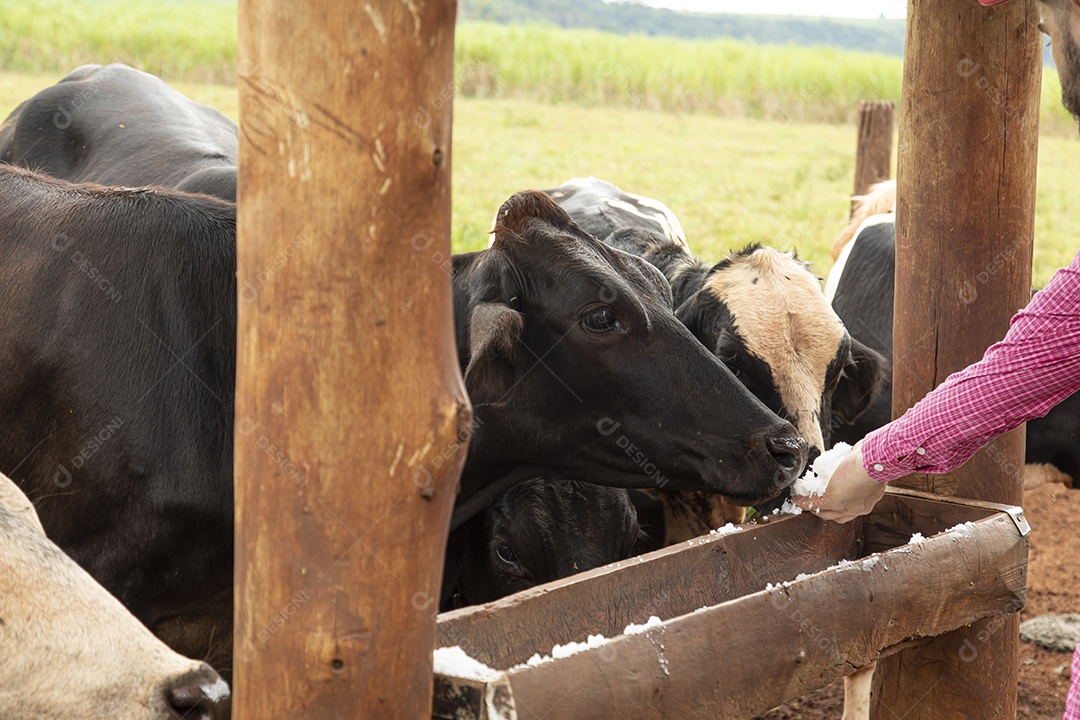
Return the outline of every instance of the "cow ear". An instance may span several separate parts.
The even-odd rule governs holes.
[[[503,203],[496,216],[493,231],[496,235],[492,245],[500,244],[507,232],[521,240],[526,236],[525,230],[529,220],[540,220],[572,234],[589,237],[551,197],[542,191],[527,190],[516,193]]]
[[[465,373],[465,385],[471,401],[475,405],[498,402],[511,388],[515,379],[514,351],[524,328],[523,315],[504,303],[484,302],[475,306],[470,317],[470,358]]]
[[[882,390],[886,375],[890,370],[889,363],[885,357],[868,347],[853,339],[851,349],[852,360],[845,366],[842,376],[832,397],[832,413],[835,419],[844,424],[851,424],[872,404]]]

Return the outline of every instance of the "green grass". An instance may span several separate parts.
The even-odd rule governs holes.
[[[705,259],[716,259],[733,248],[758,241],[783,249],[794,248],[824,276],[829,267],[829,242],[845,223],[852,180],[856,134],[854,126],[837,124],[782,124],[765,120],[572,105],[554,105],[523,99],[463,99],[456,101],[453,158],[453,245],[456,252],[484,247],[493,213],[509,195],[523,188],[549,188],[575,176],[596,175],[626,189],[663,200],[679,216],[694,250]],[[1072,194],[1080,166],[1080,139],[1043,136],[1040,149],[1036,223],[1035,282],[1041,285],[1078,250]],[[0,73],[0,116],[5,116],[19,101],[57,80],[60,76]],[[237,100],[235,88],[177,82],[177,89],[236,118]]]
[[[198,82],[235,82],[237,35],[236,2],[232,0],[15,0],[4,3],[0,18],[0,69],[30,72],[65,72],[87,63],[125,62],[168,79],[181,79]]]
[[[702,113],[793,122],[851,123],[859,99],[899,99],[902,62],[897,58],[876,54],[820,48],[782,47],[722,39],[703,41],[565,29],[541,25],[510,26],[464,21],[457,27],[456,58],[462,96],[520,98],[546,102],[628,107],[655,113]],[[237,26],[235,0],[24,0],[6,3],[0,18],[0,70],[40,73],[65,73],[84,63],[126,62],[171,81],[235,83]],[[1071,124],[1060,107],[1056,77],[1049,71],[1043,91],[1042,118],[1047,131],[1071,132]]]

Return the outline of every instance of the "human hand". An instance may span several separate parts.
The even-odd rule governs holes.
[[[792,501],[804,510],[813,512],[824,519],[840,523],[845,523],[870,512],[883,495],[887,484],[876,481],[868,475],[862,464],[861,441],[853,447],[851,452],[841,460],[830,480],[824,496],[793,496]]]

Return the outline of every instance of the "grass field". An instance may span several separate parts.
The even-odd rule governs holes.
[[[851,122],[859,99],[899,99],[902,62],[898,58],[862,52],[756,44],[724,39],[702,41],[564,29],[550,26],[510,26],[464,21],[457,28],[456,58],[461,96],[519,98],[546,102],[625,107],[654,112],[702,113],[793,122]],[[173,81],[236,83],[237,32],[235,0],[26,0],[6,4],[0,16],[0,70],[39,73],[64,73],[81,64],[108,60],[126,62]],[[1041,117],[1045,131],[1068,135],[1074,129],[1059,104],[1060,90],[1053,72],[1049,70],[1043,91]]]
[[[822,275],[829,269],[828,243],[845,223],[852,180],[856,132],[853,126],[838,124],[785,124],[755,119],[544,103],[523,99],[463,99],[456,101],[453,158],[453,246],[458,251],[484,247],[491,218],[502,201],[519,189],[552,187],[574,176],[595,175],[638,193],[662,199],[677,213],[695,250],[706,259],[718,258],[728,250],[758,241],[781,248],[796,248]],[[1080,174],[1080,139],[1044,136],[1040,150],[1035,269],[1035,282],[1042,284],[1080,248],[1071,202],[1075,180]],[[58,75],[0,73],[0,116],[6,116],[17,102],[58,79]],[[176,82],[181,91],[236,118],[237,100],[233,87]]]

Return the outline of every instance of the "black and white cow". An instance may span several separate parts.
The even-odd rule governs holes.
[[[83,570],[46,538],[29,500],[9,479],[0,474],[0,658],[0,716],[6,719],[45,718],[52,720],[80,720],[90,715],[122,720],[229,720],[231,699],[228,684],[206,664],[180,656],[156,638]]]
[[[677,316],[709,351],[722,360],[759,399],[775,412],[793,422],[809,444],[811,459],[831,445],[831,428],[836,418],[848,423],[861,415],[874,400],[874,389],[885,373],[886,362],[880,355],[851,337],[824,297],[819,280],[795,255],[754,244],[712,265],[690,255],[675,215],[658,201],[641,198],[595,178],[573,180],[547,192],[584,227],[612,231],[602,239],[607,245],[643,258],[662,271],[670,284]],[[729,520],[740,520],[740,509],[724,505],[721,499],[687,495],[672,497],[672,511],[682,517],[668,517],[670,538],[696,534]],[[678,530],[681,523],[689,525],[684,534]]]
[[[462,548],[461,569],[456,585],[444,593],[443,610],[491,601],[522,590],[621,560],[658,547],[663,537],[663,511],[658,501],[639,492],[581,482],[534,478],[518,484],[504,493],[463,530],[467,537]]]
[[[0,161],[39,171],[64,180],[120,186],[164,186],[236,201],[237,126],[219,111],[194,102],[154,76],[121,64],[106,65],[84,65],[19,105],[0,126]]]
[[[835,264],[829,274],[826,293],[834,308],[853,336],[890,359],[893,354],[894,281],[895,267],[895,217],[896,189],[895,180],[876,185],[865,197],[856,198],[856,211],[851,223],[834,243]],[[1053,408],[1045,417],[1032,420],[1027,425],[1025,484],[1031,487],[1047,480],[1070,482],[1080,476],[1080,393],[1076,393]],[[891,420],[891,382],[887,376],[883,381],[881,391],[873,400],[867,412],[850,423],[838,424],[836,439],[853,443]],[[1046,465],[1056,468],[1067,477],[1054,473]]]

